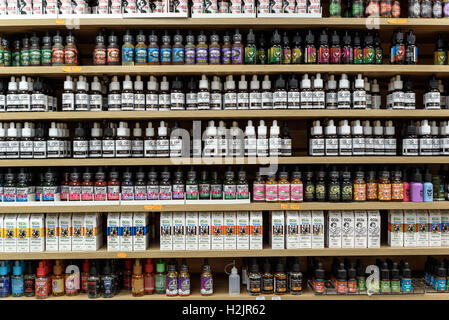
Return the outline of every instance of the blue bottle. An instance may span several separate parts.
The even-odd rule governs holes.
[[[5,262],[3,261],[2,260],[0,267],[0,298],[4,297],[8,297],[10,294],[10,278],[8,272],[8,268]]]
[[[433,202],[433,190],[432,175],[429,170],[428,168],[424,176],[423,193],[423,201],[426,202]]]
[[[11,279],[12,295],[12,296],[16,297],[20,297],[24,295],[24,278],[22,272],[22,266],[20,265],[20,261],[15,261],[15,265],[13,267],[13,274]]]
[[[444,266],[444,262],[440,262],[439,265],[438,269],[436,271],[435,283],[435,287],[436,291],[446,291],[446,282],[447,270]]]
[[[411,293],[413,290],[412,283],[412,279],[411,270],[409,267],[409,266],[408,262],[404,262],[402,269],[401,284],[401,291],[404,293]]]

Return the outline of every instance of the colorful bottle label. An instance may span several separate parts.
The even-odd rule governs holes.
[[[243,62],[243,48],[241,47],[233,47],[232,50],[232,63],[235,64],[242,64]]]
[[[120,186],[116,186],[112,185],[114,186],[108,186],[107,188],[108,192],[107,196],[108,200],[120,200]]]
[[[18,279],[14,279],[13,277],[12,282],[12,286],[11,290],[13,295],[20,295],[24,293],[24,283],[23,278]]]
[[[172,62],[177,64],[181,64],[184,63],[184,56],[185,52],[184,48],[173,48],[172,51]]]
[[[266,191],[265,200],[268,201],[278,201],[278,185],[276,184],[266,184],[265,187],[265,193]]]
[[[241,184],[237,185],[237,199],[249,199],[249,194],[248,185],[246,184],[239,185]]]
[[[147,48],[143,47],[139,47],[135,48],[135,62],[141,64],[145,64],[147,61],[147,52],[148,54]]]
[[[171,63],[172,59],[172,49],[170,48],[161,48],[160,51],[160,59],[161,63],[167,64]]]
[[[202,295],[209,295],[213,294],[213,281],[212,276],[207,276],[205,277],[201,277],[201,279],[200,283],[201,283],[200,291]]]
[[[381,183],[379,184],[378,185],[378,199],[381,201],[390,201],[391,199],[391,192],[392,194],[391,188],[391,184],[387,183]]]
[[[367,185],[365,184],[357,184],[355,183],[353,187],[354,195],[354,200],[357,201],[365,201],[366,199],[367,193]]]
[[[290,199],[290,184],[279,184],[278,187],[278,199],[281,201],[289,201]]]
[[[291,188],[290,186],[291,192],[291,201],[303,201],[303,184],[291,184]]]
[[[120,52],[119,48],[108,48],[107,51],[107,63],[110,65],[116,65],[120,63]]]
[[[205,47],[199,47],[197,48],[196,49],[196,64],[207,64],[208,62],[208,49]]]
[[[185,64],[195,64],[196,62],[196,52],[195,48],[187,48],[184,50],[185,58]]]
[[[224,198],[225,200],[229,200],[236,199],[236,185],[223,185]]]
[[[256,201],[265,201],[265,184],[254,184],[253,187],[253,200]]]
[[[172,198],[172,192],[171,185],[160,185],[159,188],[159,200],[171,200]]]
[[[403,279],[402,278],[401,283],[402,292],[412,292],[412,280],[410,279]]]
[[[403,183],[392,183],[391,188],[392,189],[391,198],[393,200],[403,200],[404,196],[404,190]]]
[[[107,52],[105,48],[97,48],[95,49],[94,50],[94,65],[105,65],[107,62]]]
[[[134,48],[129,48],[125,47],[123,48],[122,49],[122,63],[127,63],[134,62]]]
[[[223,64],[231,64],[232,62],[232,52],[231,48],[227,47],[225,47],[221,49],[222,63]]]
[[[198,200],[198,185],[186,185],[186,199],[189,200]]]
[[[220,64],[221,62],[221,54],[220,56],[221,51],[219,47],[218,48],[214,47],[210,48],[209,49],[209,63],[212,64]]]
[[[367,183],[367,200],[377,200],[378,198],[378,187],[377,183]]]
[[[175,278],[171,278],[167,277],[166,280],[166,295],[171,296],[177,295],[178,293],[178,280],[175,276]]]
[[[77,48],[73,47],[71,47],[65,49],[64,59],[64,63],[68,65],[78,65],[78,52]]]
[[[190,278],[182,277],[181,276],[178,280],[178,294],[182,296],[189,295],[190,293]]]

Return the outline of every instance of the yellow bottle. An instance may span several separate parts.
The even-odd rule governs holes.
[[[136,259],[133,267],[132,284],[132,296],[137,297],[145,296],[144,295],[144,278],[142,272],[142,267],[139,259]]]
[[[52,283],[52,292],[53,296],[60,296],[64,295],[65,291],[64,284],[64,275],[62,274],[62,270],[63,268],[60,260],[56,260],[53,268]]]

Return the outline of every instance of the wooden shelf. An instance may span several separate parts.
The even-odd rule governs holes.
[[[0,205],[0,213],[37,213],[60,212],[143,212],[147,211],[152,212],[169,212],[173,211],[182,212],[187,211],[191,212],[200,211],[247,211],[298,210],[302,211],[309,210],[390,210],[397,209],[402,210],[411,209],[432,210],[449,209],[449,201],[442,201],[415,203],[411,202],[379,202],[350,202],[346,203],[318,202],[280,203],[265,203],[233,204],[197,204],[175,205],[138,205],[96,205],[96,203],[90,204],[81,202],[77,203],[69,202],[65,205],[60,205],[57,203],[54,205],[48,205],[38,202],[35,204],[29,202],[25,205]]]
[[[62,78],[68,75],[83,75],[87,76],[102,75],[141,75],[145,77],[151,75],[160,76],[165,75],[169,76],[180,75],[228,75],[233,74],[238,75],[243,74],[248,75],[259,74],[257,75],[288,73],[311,73],[356,74],[361,73],[366,76],[385,77],[390,77],[399,74],[403,75],[428,76],[435,73],[438,77],[445,77],[449,76],[449,65],[391,65],[387,64],[379,65],[316,65],[302,64],[300,65],[173,65],[165,66],[161,65],[153,66],[77,66],[73,67],[65,66],[56,66],[46,67],[42,66],[34,67],[0,67],[0,76],[18,76],[22,75],[35,76],[39,75],[50,78]]]
[[[192,111],[188,110],[182,111],[111,111],[93,112],[89,111],[69,112],[11,112],[1,113],[0,117],[2,121],[18,121],[55,120],[68,121],[90,120],[92,121],[113,120],[122,121],[120,120],[169,119],[177,120],[206,119],[251,119],[258,118],[293,119],[339,118],[359,118],[394,119],[415,118],[419,119],[426,118],[449,118],[449,110],[425,110],[421,109],[413,110],[336,110],[327,109],[315,110],[305,110],[196,110]]]

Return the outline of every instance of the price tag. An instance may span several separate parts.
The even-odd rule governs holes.
[[[391,24],[405,24],[407,23],[407,19],[401,18],[397,18],[399,19],[388,19],[388,23]]]
[[[297,204],[291,204],[291,206],[290,206],[292,210],[299,210],[299,205]]]
[[[145,205],[144,208],[144,210],[149,211],[158,211],[162,210],[162,205]]]
[[[118,252],[117,254],[117,258],[126,258],[127,256],[128,255],[124,252]]]
[[[281,297],[279,296],[274,296],[273,295],[272,300],[281,300]]]
[[[73,72],[80,72],[82,69],[82,67],[80,66],[73,66],[72,69]]]
[[[63,66],[62,69],[62,71],[67,72],[79,72],[83,69],[82,68],[81,66],[72,66],[74,67],[67,66]]]
[[[288,210],[289,209],[288,204],[281,204],[281,209],[285,209]]]
[[[257,299],[255,300],[265,300],[265,296],[259,296],[255,298]]]
[[[56,19],[56,24],[65,24],[65,19]]]

